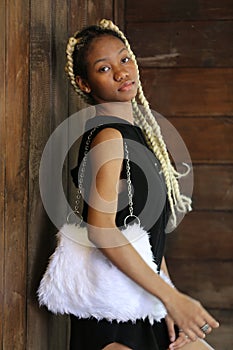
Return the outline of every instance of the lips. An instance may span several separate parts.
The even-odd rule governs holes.
[[[123,83],[118,90],[119,91],[124,92],[122,91],[127,91],[131,90],[132,86],[134,85],[134,81],[127,81]]]

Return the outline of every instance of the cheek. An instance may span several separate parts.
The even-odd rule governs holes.
[[[136,79],[138,76],[137,69],[134,63],[133,63],[130,68],[132,76],[133,75]]]

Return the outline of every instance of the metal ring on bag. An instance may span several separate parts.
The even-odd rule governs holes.
[[[76,221],[78,217],[80,220],[80,222],[75,222],[76,227],[78,225],[80,226],[83,221],[83,217],[80,215],[81,216],[75,215],[80,213],[77,211],[71,211],[67,216],[66,220],[68,224],[71,224],[70,219],[70,217],[72,214],[76,216],[75,217]]]
[[[126,216],[124,220],[124,225],[126,229],[127,227],[127,219],[130,218],[135,217],[133,218],[137,219],[137,222],[140,226],[141,222],[140,224],[140,219],[135,215],[133,214],[129,214],[131,215]]]

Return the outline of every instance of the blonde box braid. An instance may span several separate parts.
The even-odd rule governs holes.
[[[187,212],[187,210],[191,210],[191,200],[189,197],[185,196],[180,193],[179,185],[177,179],[187,174],[189,170],[184,174],[178,173],[174,168],[171,163],[163,137],[162,137],[160,128],[150,109],[149,104],[144,95],[140,79],[139,70],[135,56],[126,37],[112,21],[106,20],[105,19],[100,22],[100,26],[117,32],[120,37],[122,38],[129,53],[136,66],[138,77],[138,97],[145,110],[145,117],[141,112],[135,99],[132,102],[134,112],[136,121],[143,130],[145,134],[148,144],[160,161],[162,170],[164,175],[168,193],[168,197],[172,213],[172,226],[176,227],[176,219],[175,208],[181,212]]]
[[[161,168],[166,182],[168,198],[170,205],[172,215],[171,218],[171,224],[173,228],[177,226],[177,219],[175,209],[179,212],[183,212],[184,213],[191,210],[191,199],[188,197],[181,194],[177,178],[187,175],[190,169],[184,174],[181,174],[175,170],[171,163],[165,143],[161,134],[160,128],[149,106],[149,104],[144,95],[140,79],[139,70],[135,56],[126,37],[112,21],[104,19],[100,21],[99,26],[104,29],[109,29],[117,33],[117,34],[123,41],[130,55],[136,66],[138,78],[138,98],[144,108],[144,115],[141,111],[137,103],[136,99],[133,99],[132,104],[135,121],[142,129],[146,137],[147,143],[161,163]],[[69,39],[66,52],[67,54],[67,62],[66,71],[75,90],[87,103],[89,99],[88,95],[82,92],[78,86],[77,86],[73,69],[73,53],[77,44],[79,44],[80,39],[76,39],[75,35]]]
[[[77,33],[73,35],[75,36],[69,38],[66,50],[67,59],[67,63],[65,69],[66,72],[75,91],[84,101],[88,103],[92,103],[93,102],[89,95],[88,94],[83,92],[79,87],[76,82],[74,71],[74,68],[73,55],[76,45],[80,44],[81,43],[81,39],[75,37]]]

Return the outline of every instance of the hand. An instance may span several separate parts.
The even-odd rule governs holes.
[[[174,326],[175,326],[174,322],[170,316],[171,315],[167,315],[165,318],[166,324],[167,324],[170,341],[172,342],[169,346],[169,350],[181,349],[185,344],[190,343],[190,339],[185,335],[183,331],[178,333],[180,334],[179,335],[176,339],[176,335]]]
[[[216,328],[219,327],[219,323],[205,310],[199,302],[178,291],[174,288],[173,291],[169,298],[165,303],[168,312],[174,321],[183,332],[182,337],[186,335],[191,341],[195,341],[198,337],[202,339],[211,332],[212,328]],[[208,322],[209,328],[206,334],[201,330],[201,327]]]

